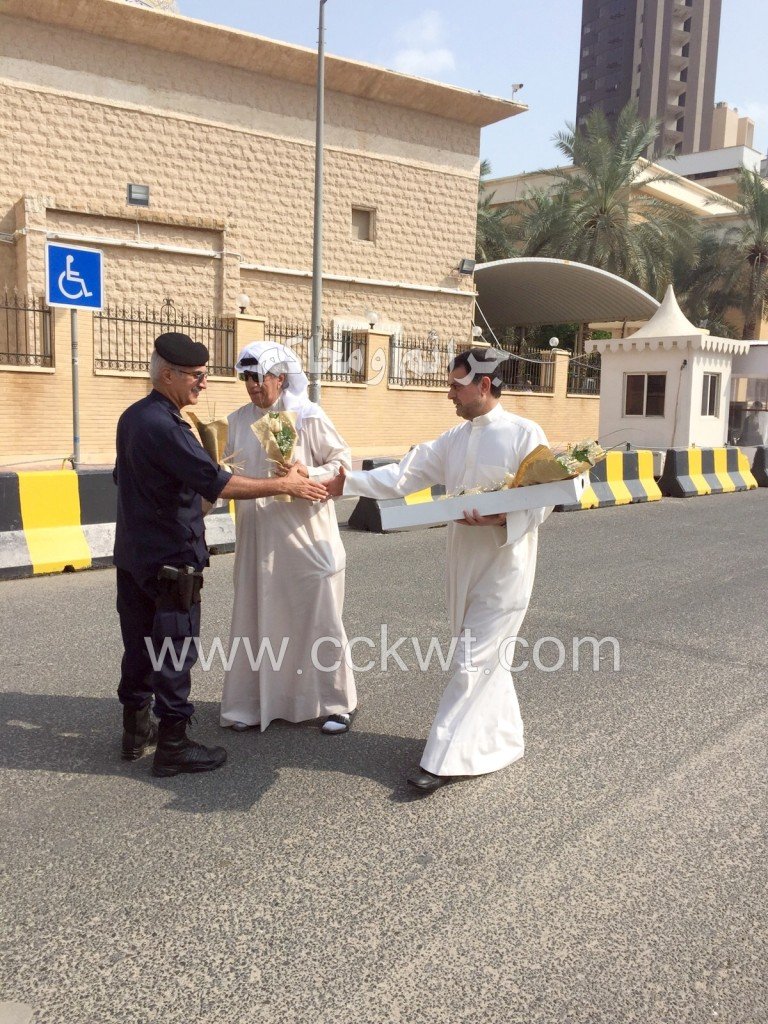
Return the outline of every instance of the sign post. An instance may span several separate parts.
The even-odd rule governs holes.
[[[80,467],[79,391],[79,360],[77,322],[77,312],[80,308],[99,312],[103,307],[103,256],[102,251],[78,246],[48,242],[46,246],[46,302],[49,307],[70,308],[71,316],[72,402],[73,406],[73,452],[70,460],[75,471]]]

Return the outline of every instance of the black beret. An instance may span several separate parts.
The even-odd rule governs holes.
[[[178,366],[201,366],[207,364],[209,357],[209,351],[205,345],[194,341],[188,336],[182,333],[170,332],[158,336],[155,341],[155,348],[159,355],[168,362]]]

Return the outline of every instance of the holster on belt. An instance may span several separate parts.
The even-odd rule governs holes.
[[[189,565],[179,567],[166,565],[161,567],[157,577],[161,588],[158,602],[162,604],[171,603],[177,610],[188,612],[193,606],[201,601],[200,591],[203,585],[203,573]]]

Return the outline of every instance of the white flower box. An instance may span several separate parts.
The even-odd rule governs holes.
[[[409,503],[408,499],[377,500],[381,518],[382,529],[387,532],[437,525],[461,519],[465,511],[475,509],[482,515],[486,515],[578,503],[589,481],[588,472],[577,477],[557,482],[520,487],[491,492]]]

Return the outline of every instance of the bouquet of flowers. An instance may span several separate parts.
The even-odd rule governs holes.
[[[228,424],[226,420],[218,419],[213,419],[209,422],[203,422],[192,411],[186,414],[193,424],[203,447],[213,460],[221,465],[225,462],[223,454],[226,447],[228,438]]]
[[[274,465],[289,466],[293,460],[293,455],[298,439],[296,428],[296,413],[283,411],[277,412],[270,411],[250,427],[261,444],[266,454],[268,461]],[[274,500],[287,501],[292,501],[290,495],[278,495]]]
[[[604,458],[606,453],[595,440],[587,440],[578,443],[566,445],[563,449],[553,450],[544,445],[539,445],[525,457],[515,473],[507,473],[504,479],[489,486],[464,489],[455,494],[445,495],[449,497],[485,493],[524,486],[555,482],[572,478],[588,470]]]
[[[606,453],[596,441],[588,440],[568,445],[562,450],[554,450],[542,445],[538,446],[523,460],[515,474],[508,474],[504,482],[504,486],[517,487],[557,481],[572,478],[588,470],[604,458]]]

